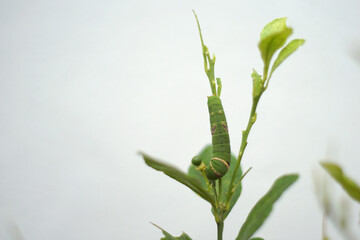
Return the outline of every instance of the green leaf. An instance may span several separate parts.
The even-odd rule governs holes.
[[[252,238],[249,240],[265,240],[263,238],[257,237],[256,238]]]
[[[164,237],[159,240],[192,240],[187,234],[183,232],[180,237],[175,237],[170,234],[160,227],[155,224],[151,223],[155,226],[161,230],[162,230],[163,233],[165,237]]]
[[[351,179],[343,173],[343,171],[340,166],[337,165],[332,163],[327,162],[323,162],[321,163],[320,163],[325,170],[340,184],[350,197],[359,202],[360,202],[360,187]]]
[[[266,80],[269,67],[272,58],[275,52],[280,48],[286,43],[287,39],[292,33],[292,28],[286,27],[286,18],[280,18],[274,20],[266,25],[263,29],[260,35],[260,42],[258,46],[264,63],[264,79]]]
[[[261,92],[263,85],[263,81],[261,77],[256,71],[257,70],[253,69],[253,72],[251,76],[253,81],[253,98],[260,97],[258,96],[262,93]]]
[[[305,40],[301,39],[296,39],[294,40],[293,40],[284,47],[280,52],[277,58],[272,66],[271,70],[270,75],[271,76],[275,69],[288,57],[295,51],[296,51],[298,47],[304,44]]]
[[[156,170],[161,171],[165,174],[188,187],[196,193],[205,200],[214,205],[214,201],[212,196],[204,189],[199,181],[193,177],[187,175],[181,171],[174,167],[163,162],[154,159],[147,155],[143,153],[141,153],[144,159],[146,164]]]
[[[223,190],[221,198],[223,200],[225,199],[226,191],[228,190],[231,180],[231,178],[235,169],[236,162],[236,158],[234,154],[232,154],[231,157],[231,161],[230,166],[228,171],[224,177],[222,177],[222,188]],[[201,182],[203,189],[207,189],[206,183],[204,178],[200,172],[200,171],[196,169],[196,166],[192,165],[189,168],[188,172],[188,176],[195,178],[200,182]],[[212,156],[212,145],[207,145],[198,155],[202,160],[205,165],[208,166]],[[226,212],[225,213],[225,218],[230,212],[237,201],[241,194],[242,187],[240,183],[236,189],[231,199],[228,211]],[[236,177],[235,182],[239,182],[242,176],[241,166],[237,173]]]
[[[285,175],[277,179],[272,186],[268,192],[257,202],[250,212],[247,218],[242,226],[236,239],[237,240],[248,240],[261,226],[267,218],[271,212],[274,204],[280,197],[286,189],[292,185],[298,178],[298,174],[292,174],[290,175]]]

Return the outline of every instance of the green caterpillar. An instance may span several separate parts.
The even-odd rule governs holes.
[[[210,118],[210,126],[212,137],[212,142],[213,150],[212,157],[209,164],[205,169],[205,173],[208,179],[214,180],[223,177],[227,172],[229,168],[230,164],[231,153],[229,136],[228,131],[228,127],[225,115],[220,98],[221,88],[222,87],[220,78],[216,78],[217,85],[215,82],[214,66],[215,64],[215,56],[211,58],[207,47],[204,45],[200,27],[196,14],[194,13],[195,17],[197,21],[202,47],[203,52],[204,62],[205,71],[209,79],[210,84],[213,96],[208,97],[208,107]],[[192,161],[193,165],[199,166],[202,161],[199,157],[195,156]]]

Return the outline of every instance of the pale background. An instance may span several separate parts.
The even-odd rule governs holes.
[[[138,0],[96,1],[39,1],[1,0],[0,8],[0,239],[18,240],[19,231],[26,240],[160,239],[162,233],[148,222],[154,222],[178,237],[183,230],[194,239],[215,239],[216,227],[208,204],[185,187],[146,166],[137,152],[141,150],[172,163],[185,171],[191,159],[210,139],[206,97],[211,93],[203,68],[200,42],[192,9],[197,11],[202,27],[205,42],[217,57],[216,71],[223,81],[222,100],[227,115],[233,152],[237,153],[251,106],[251,73],[253,68],[261,72],[262,64],[257,47],[260,31],[265,24],[275,18],[287,16],[289,25],[295,29],[292,38],[305,38],[307,42],[276,71],[271,82],[258,107],[258,119],[249,138],[249,143],[243,162],[245,170],[252,165],[252,170],[244,180],[243,194],[226,221],[224,239],[234,239],[252,206],[266,192],[277,177],[285,173],[296,172],[302,176],[276,205],[269,219],[256,235],[269,240],[288,240],[321,239],[321,211],[315,195],[312,175],[324,173],[318,166],[319,161],[327,157],[336,160],[359,183],[360,157],[360,63],[359,59],[360,39],[360,1],[247,0],[241,1],[142,1]],[[360,236],[359,218],[360,206],[351,201],[353,232]],[[334,239],[341,239],[330,223],[328,228]],[[344,192],[334,184],[336,199]]]

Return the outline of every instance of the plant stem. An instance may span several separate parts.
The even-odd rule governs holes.
[[[255,98],[253,98],[253,101],[251,111],[246,130],[242,132],[242,140],[237,160],[234,172],[233,173],[231,181],[227,193],[227,197],[225,202],[226,204],[226,209],[228,209],[230,202],[232,196],[235,191],[234,187],[234,183],[244,152],[247,145],[247,139],[251,129],[256,120],[256,109],[260,98],[262,94],[265,90],[264,86],[261,90],[260,94]]]
[[[241,177],[239,181],[237,183],[233,183],[235,184],[233,189],[235,190],[242,181],[242,180],[248,173],[252,168],[251,166]]]
[[[218,193],[219,197],[219,202],[223,201],[222,200],[221,197],[222,199],[222,179],[220,178],[218,182],[219,190],[219,195]]]
[[[222,221],[220,222],[218,222],[217,225],[217,235],[218,233],[217,237],[217,240],[222,240],[223,238],[223,234],[224,222]]]
[[[218,209],[219,205],[219,200],[215,184],[211,184],[211,185],[213,188],[215,199],[216,209]]]
[[[326,223],[326,211],[324,211],[322,218],[322,239],[327,239],[326,230],[326,225],[325,227]]]

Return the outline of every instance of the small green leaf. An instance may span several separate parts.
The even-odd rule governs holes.
[[[274,204],[280,197],[286,189],[292,185],[298,178],[298,174],[292,174],[290,175],[285,175],[277,179],[272,186],[268,192],[257,202],[250,212],[247,218],[242,226],[236,239],[237,240],[248,240],[261,226],[267,218],[271,212]]]
[[[231,157],[231,161],[230,166],[228,171],[224,177],[222,177],[222,188],[223,190],[221,198],[223,200],[225,200],[226,192],[228,190],[231,180],[231,178],[235,169],[236,162],[236,158],[234,154],[232,154]],[[188,172],[188,176],[194,177],[195,178],[199,181],[201,182],[203,189],[207,189],[206,183],[204,178],[200,172],[200,171],[196,169],[196,166],[192,165],[189,168]],[[198,155],[202,160],[205,165],[208,166],[211,158],[212,156],[212,145],[207,145]],[[242,188],[241,183],[240,183],[236,189],[231,199],[228,211],[226,212],[225,213],[225,218],[230,212],[240,196]],[[240,181],[242,174],[241,167],[240,167],[237,173],[235,181],[236,182]]]
[[[159,240],[192,240],[187,234],[183,232],[180,237],[175,237],[170,234],[160,227],[155,224],[151,223],[155,226],[161,230],[162,230],[163,233],[165,237],[164,237]]]
[[[181,171],[174,167],[169,165],[168,164],[154,159],[147,155],[143,153],[141,153],[144,159],[146,164],[156,170],[161,171],[165,174],[188,187],[196,193],[205,200],[214,205],[214,201],[212,196],[205,190],[204,189],[201,184],[198,180],[192,177],[187,175]]]
[[[252,238],[249,240],[265,240],[263,238],[257,237],[256,238]]]
[[[261,92],[263,85],[263,81],[261,77],[256,71],[257,70],[253,69],[253,72],[251,76],[253,81],[253,98],[258,98],[261,93]]]
[[[287,18],[285,17],[281,18],[275,19],[267,24],[262,30],[260,34],[260,39],[262,40],[267,39],[267,38],[280,33],[286,29],[287,29],[286,22]]]
[[[305,40],[301,39],[296,39],[294,40],[293,40],[284,47],[280,52],[277,58],[272,66],[271,70],[270,75],[271,76],[275,69],[289,56],[295,51],[296,51],[298,47],[304,44]]]
[[[344,174],[343,171],[340,166],[337,165],[332,163],[327,162],[323,162],[321,163],[320,163],[325,170],[339,183],[348,194],[351,197],[355,200],[359,202],[360,202],[360,187],[351,179]]]
[[[280,18],[274,20],[266,25],[263,29],[260,35],[260,42],[258,46],[264,63],[264,75],[263,77],[266,81],[269,67],[272,57],[276,51],[280,48],[286,43],[287,39],[292,33],[292,28],[286,27],[286,18]]]

